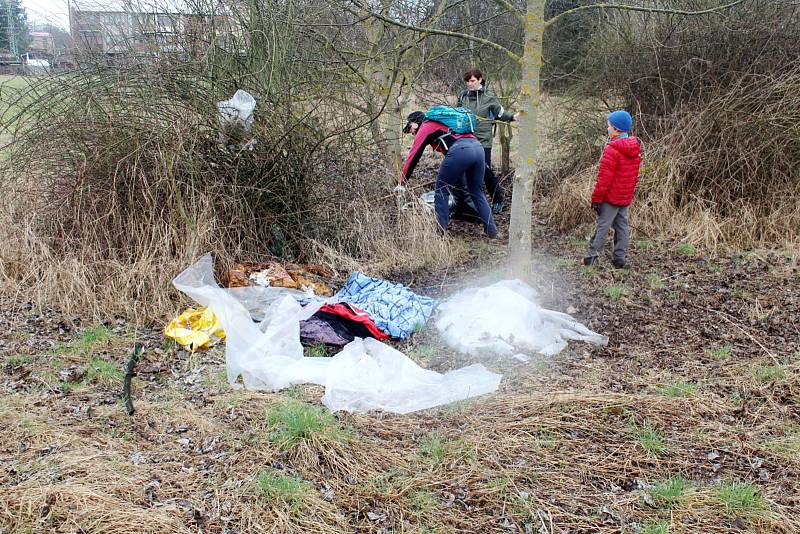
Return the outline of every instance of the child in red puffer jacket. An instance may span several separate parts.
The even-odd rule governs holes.
[[[590,242],[588,250],[583,260],[583,265],[594,265],[603,250],[609,228],[614,228],[613,265],[618,268],[624,267],[629,242],[630,232],[628,222],[628,207],[631,203],[638,180],[641,157],[641,147],[639,139],[628,134],[632,128],[632,117],[627,111],[619,110],[608,115],[608,129],[609,139],[601,158],[596,184],[591,199],[591,205],[598,215],[596,231]]]

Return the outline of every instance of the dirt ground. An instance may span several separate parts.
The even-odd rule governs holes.
[[[535,285],[545,307],[567,312],[611,339],[607,348],[574,343],[557,356],[524,362],[463,357],[445,349],[431,326],[398,346],[423,366],[442,371],[478,360],[505,375],[496,394],[410,415],[329,413],[318,403],[323,389],[307,385],[272,395],[231,389],[226,380],[222,347],[191,355],[166,342],[157,328],[140,328],[112,318],[107,324],[86,324],[78,318],[6,304],[0,315],[0,532],[305,532],[448,533],[454,532],[633,533],[800,532],[800,276],[796,259],[781,253],[707,256],[683,244],[637,240],[632,245],[629,269],[613,270],[608,261],[589,269],[578,264],[585,243],[582,235],[554,235],[539,224],[535,238]],[[456,224],[453,233],[471,240],[475,257],[454,272],[396,275],[419,292],[442,297],[465,285],[497,280],[504,255],[504,239],[486,242],[472,225]],[[123,368],[136,341],[146,346],[132,384],[136,414],[128,416],[120,399]]]

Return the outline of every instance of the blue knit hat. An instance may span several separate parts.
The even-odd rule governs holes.
[[[632,128],[632,117],[626,110],[618,110],[608,114],[608,121],[612,127],[621,132],[630,132]]]

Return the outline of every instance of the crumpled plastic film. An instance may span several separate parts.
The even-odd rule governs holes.
[[[608,338],[592,331],[567,314],[542,308],[536,302],[536,292],[532,287],[518,280],[503,280],[487,287],[465,289],[453,295],[440,304],[435,324],[448,345],[455,350],[467,354],[491,354],[510,356],[520,351],[552,355],[559,353],[567,344],[567,340],[578,340],[600,345],[607,345]]]
[[[193,352],[199,349],[205,349],[225,338],[225,333],[218,321],[216,316],[211,309],[201,307],[200,309],[189,308],[171,321],[165,329],[165,336],[174,340],[179,344],[188,348]]]
[[[352,341],[334,358],[304,357],[299,332],[299,322],[313,315],[325,301],[315,301],[302,307],[285,288],[255,287],[228,289],[220,287],[214,279],[212,256],[207,254],[173,280],[175,287],[199,303],[213,310],[227,335],[226,356],[228,380],[233,386],[241,376],[246,389],[275,391],[298,383],[311,383],[325,386],[326,392],[323,401],[330,409],[358,412],[373,410],[407,413],[491,392],[497,389],[501,377],[477,364],[443,374],[422,369],[399,351],[372,339]],[[249,308],[255,312],[258,303],[264,303],[263,319],[258,323],[253,322]]]
[[[490,372],[481,364],[475,364],[443,374],[422,368],[401,352],[375,339],[368,338],[352,341],[339,353],[333,357],[326,381],[326,392],[321,401],[332,411],[342,410],[359,412],[377,409],[399,413],[408,413],[492,392],[499,386],[501,375]]]
[[[254,97],[244,90],[238,89],[231,99],[223,101],[217,103],[220,124],[224,127],[233,124],[238,124],[248,132],[254,122],[254,112],[256,105],[256,101]]]

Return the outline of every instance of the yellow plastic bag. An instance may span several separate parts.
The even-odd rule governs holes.
[[[205,349],[225,338],[225,334],[214,313],[209,309],[202,307],[200,308],[189,308],[169,323],[165,329],[165,336],[174,340],[179,344],[189,349],[193,352],[199,349]]]

